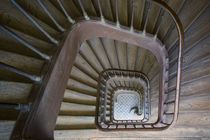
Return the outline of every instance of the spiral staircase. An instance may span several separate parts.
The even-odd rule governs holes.
[[[0,129],[0,139],[44,139],[45,126],[54,132],[54,139],[149,139],[209,139],[210,125],[210,56],[209,37],[210,27],[210,0],[100,0],[36,0],[32,1],[22,0],[1,0],[0,5]],[[116,70],[122,70],[128,72],[141,72],[148,78],[150,99],[147,103],[150,107],[148,121],[142,125],[127,124],[122,127],[114,122],[105,127],[100,123],[101,91],[102,82],[98,78],[107,70],[112,70],[111,75]],[[142,85],[136,86],[130,81],[131,77],[127,76],[128,81],[110,84],[108,88],[120,85],[142,89]],[[184,47],[182,43],[182,37],[180,25],[183,26],[184,36]],[[108,107],[103,115],[108,116],[112,113]],[[173,15],[178,16],[181,22],[177,22]],[[152,131],[161,128],[169,128],[162,131]],[[33,117],[35,121],[27,120],[26,117]],[[50,86],[48,94],[44,88]],[[109,132],[104,132],[96,129],[109,130]],[[40,116],[45,110],[47,115]],[[112,106],[111,102],[107,102],[107,106]],[[155,126],[156,119],[160,125]],[[182,81],[179,81],[182,72]],[[127,131],[116,131],[118,130],[129,130]],[[68,45],[73,47],[69,49]]]

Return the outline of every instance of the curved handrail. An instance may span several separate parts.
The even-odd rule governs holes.
[[[178,28],[179,40],[179,45],[177,63],[178,61],[177,66],[177,71],[176,88],[176,93],[175,102],[174,111],[175,113],[171,126],[175,126],[174,125],[178,118],[179,106],[180,97],[181,81],[182,68],[183,58],[184,39],[184,32],[182,24],[179,18],[175,12],[174,12],[172,8],[171,8],[164,2],[157,0],[149,0],[151,1],[163,8],[170,14],[173,19],[173,20],[176,24],[177,30]]]

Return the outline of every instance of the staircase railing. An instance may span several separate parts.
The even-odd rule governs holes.
[[[142,31],[135,29],[133,25],[134,19],[134,4],[132,7],[132,15],[130,27],[125,27],[120,24],[118,12],[118,0],[115,0],[116,19],[115,23],[106,20],[101,7],[100,0],[97,0],[100,14],[100,18],[93,18],[89,16],[84,7],[82,2],[78,0],[83,16],[82,20],[73,19],[64,7],[61,0],[57,0],[59,6],[69,22],[72,25],[70,31],[60,25],[46,7],[42,0],[37,0],[41,7],[55,25],[60,32],[68,31],[68,34],[61,40],[54,38],[25,10],[21,6],[16,0],[10,0],[14,5],[17,8],[44,34],[48,38],[50,42],[57,46],[57,50],[53,55],[49,56],[41,52],[15,34],[4,25],[0,25],[0,29],[7,33],[22,44],[36,53],[47,62],[47,64],[42,73],[43,76],[38,76],[29,75],[5,64],[1,64],[0,67],[15,72],[28,78],[35,82],[32,92],[33,98],[31,101],[30,111],[21,111],[17,120],[11,139],[23,138],[26,139],[53,139],[53,133],[56,121],[59,111],[67,80],[76,57],[77,51],[81,43],[85,40],[95,37],[107,37],[116,40],[118,40],[145,48],[151,51],[156,57],[159,63],[160,67],[159,104],[158,121],[154,124],[152,124],[147,128],[146,124],[141,130],[162,130],[170,127],[174,125],[178,117],[179,104],[182,62],[184,41],[184,35],[182,25],[177,15],[165,2],[158,0],[147,0],[145,8],[145,20]],[[168,81],[169,83],[168,74],[169,67],[168,60],[167,51],[165,47],[158,38],[162,17],[167,12],[172,18],[178,31],[179,37],[179,50],[177,56],[177,70],[175,94],[172,97],[168,92]],[[161,11],[159,15],[158,26],[157,26],[154,34],[148,34],[146,30],[148,19],[152,3],[160,7]],[[173,104],[173,112],[167,112],[167,106]],[[167,121],[168,116],[172,116],[171,120]],[[173,98],[168,101],[169,96]]]

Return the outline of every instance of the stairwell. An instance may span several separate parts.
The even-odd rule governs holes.
[[[174,127],[163,131],[126,131],[104,132],[97,129],[95,123],[96,108],[98,92],[98,79],[101,72],[108,69],[117,69],[138,71],[143,73],[148,77],[150,85],[151,107],[150,121],[156,121],[158,112],[159,90],[160,66],[156,57],[151,51],[141,46],[134,45],[126,42],[105,37],[96,37],[85,40],[78,49],[76,56],[66,87],[62,101],[54,132],[54,139],[140,139],[161,139],[165,138],[170,139],[209,139],[210,125],[210,85],[210,49],[209,44],[210,38],[209,34],[210,30],[210,4],[208,0],[165,0],[164,2],[173,9],[180,19],[184,30],[184,43],[181,87],[178,119]],[[29,111],[36,93],[32,92],[32,90],[43,83],[43,78],[48,70],[50,56],[54,56],[59,47],[64,41],[67,34],[76,22],[80,20],[99,19],[105,24],[109,21],[115,27],[127,30],[127,32],[142,31],[140,34],[151,34],[155,40],[160,40],[168,54],[169,69],[168,74],[169,79],[167,92],[168,96],[168,102],[173,101],[176,87],[177,59],[179,40],[177,29],[170,15],[158,6],[145,0],[134,0],[132,1],[114,0],[38,0],[34,1],[20,0],[1,0],[0,5],[0,100],[1,105],[0,110],[0,133],[1,139],[9,140],[20,111]],[[174,106],[168,106],[167,111],[172,112]],[[97,3],[100,2],[101,9]]]

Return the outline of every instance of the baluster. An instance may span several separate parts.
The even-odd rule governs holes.
[[[124,80],[125,87],[127,87],[126,82]]]
[[[61,0],[57,0],[57,1],[59,5],[66,17],[68,21],[72,24],[76,23],[75,22],[75,20],[73,20],[69,14],[68,14],[63,5],[61,2]]]
[[[163,42],[166,42],[166,40],[168,37],[172,32],[176,26],[177,25],[173,22],[171,26],[170,25],[169,29],[163,39]]]
[[[132,7],[131,11],[132,9],[131,18],[131,26],[130,29],[132,33],[134,29],[133,25],[134,23],[134,14],[135,6],[134,8],[135,3],[134,0],[131,1],[132,3],[131,7],[132,5],[131,9]]]
[[[90,20],[90,19],[86,12],[82,3],[81,0],[78,0],[80,6],[84,17],[86,20]]]
[[[6,27],[2,25],[0,25],[0,29],[8,34],[22,44],[26,47],[34,52],[40,56],[44,59],[46,60],[50,60],[50,56],[47,55],[41,52],[37,49],[35,48],[30,44],[24,40],[16,34]]]
[[[30,109],[29,105],[18,104],[6,103],[0,103],[0,108],[11,109],[13,109],[23,111],[29,111]]]
[[[100,0],[97,0],[98,5],[101,19],[101,20],[104,24],[105,22],[102,10],[100,2]]]
[[[155,28],[157,28],[155,32],[154,33],[156,39],[161,25],[161,24],[164,13],[164,11],[165,10],[161,9],[158,19],[157,23],[157,27]]]
[[[131,88],[131,84],[129,80],[128,82],[129,86],[129,88]]]
[[[154,33],[156,39],[161,25],[162,19],[165,13],[165,9],[164,11],[161,7],[160,13],[158,17],[158,20],[156,26],[157,24],[156,31]],[[167,0],[163,0],[164,3],[165,1],[165,3],[169,1]]]
[[[56,45],[58,45],[59,42],[55,39],[41,27],[28,13],[14,0],[9,0],[25,15],[40,31],[50,40],[50,41]]]
[[[120,27],[119,19],[118,10],[118,0],[115,0],[115,8],[116,12],[115,10],[116,14],[116,26],[119,27]]]
[[[151,8],[151,3],[148,1],[146,1],[146,7],[145,5],[146,11],[146,17],[145,22],[143,28],[143,33],[145,34],[146,33],[146,29],[147,25],[150,12]]]
[[[41,0],[37,0],[37,1],[40,5],[44,11],[49,17],[56,26],[61,32],[64,32],[65,30],[55,19],[48,10],[45,5]]]
[[[8,65],[1,62],[0,63],[0,68],[2,68],[10,71],[16,73],[25,77],[33,81],[38,82],[42,79],[41,78],[37,76],[33,75],[31,75],[22,71],[18,69]]]

